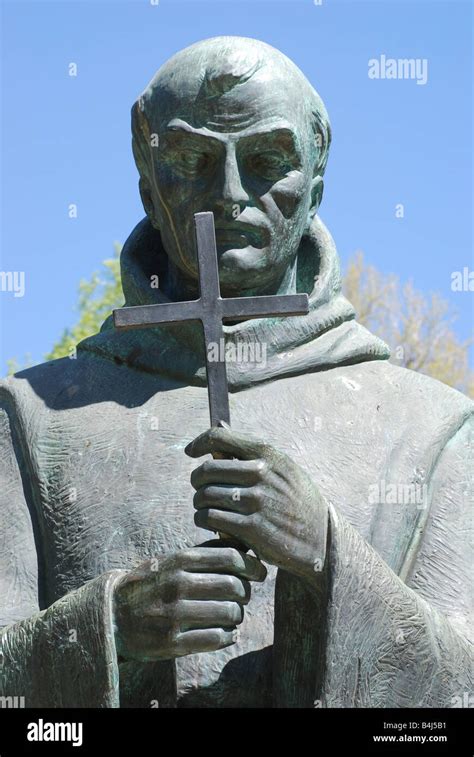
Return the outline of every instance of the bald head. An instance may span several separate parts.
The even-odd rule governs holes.
[[[319,96],[299,69],[279,51],[260,41],[237,37],[219,37],[200,42],[178,53],[162,66],[133,107],[132,118],[134,156],[140,173],[140,194],[150,222],[158,229],[169,260],[173,278],[192,293],[197,280],[193,217],[195,212],[212,211],[215,218],[221,290],[224,294],[288,291],[294,286],[297,252],[301,239],[320,203],[330,140],[330,127],[326,111]]]
[[[233,36],[222,36],[201,41],[175,54],[159,69],[133,107],[132,114],[133,148],[140,175],[148,174],[150,154],[148,141],[150,134],[159,132],[176,114],[197,128],[206,126],[217,131],[233,132],[241,130],[256,120],[268,120],[282,113],[291,113],[294,124],[299,127],[304,150],[310,151],[317,173],[322,176],[326,166],[331,136],[328,116],[321,98],[301,71],[290,59],[274,47],[255,39]],[[245,100],[245,109],[239,107]]]

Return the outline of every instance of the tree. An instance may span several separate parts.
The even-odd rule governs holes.
[[[350,259],[344,280],[344,292],[356,310],[357,320],[388,343],[392,352],[391,362],[433,377],[469,395],[474,398],[474,374],[469,367],[469,341],[461,343],[451,327],[458,316],[448,302],[435,293],[425,294],[416,289],[410,280],[402,285],[395,274],[383,274],[364,261],[363,252],[358,252]]]
[[[79,285],[79,294],[78,305],[79,319],[74,327],[65,330],[62,336],[45,357],[46,361],[73,355],[77,344],[87,337],[98,332],[102,324],[112,310],[123,305],[123,295],[120,276],[120,259],[121,246],[117,241],[114,245],[115,254],[113,258],[103,261],[103,268],[101,272],[95,272],[89,281],[82,280]]]

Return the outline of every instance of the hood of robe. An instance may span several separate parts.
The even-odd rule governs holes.
[[[309,314],[302,316],[254,319],[224,326],[225,343],[219,346],[220,355],[225,353],[229,390],[236,391],[260,382],[371,360],[388,359],[390,355],[387,345],[356,322],[353,308],[341,292],[341,280],[338,256],[333,239],[320,219],[316,215],[307,234],[302,237],[298,253],[297,292],[309,294]],[[138,370],[165,376],[193,385],[206,385],[205,352],[201,325],[197,322],[178,322],[145,329],[117,331],[110,316],[104,323],[99,334],[86,339],[78,345],[78,351],[87,351]],[[165,294],[151,283],[160,280],[166,270],[168,260],[160,235],[145,218],[134,229],[124,245],[121,256],[121,275],[126,307],[169,302]]]

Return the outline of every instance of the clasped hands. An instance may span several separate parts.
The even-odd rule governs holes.
[[[149,560],[124,575],[116,584],[114,594],[115,641],[119,658],[146,661],[173,658],[195,653],[215,651],[236,643],[236,627],[243,621],[243,608],[250,599],[252,581],[262,582],[266,576],[264,561],[297,576],[308,583],[317,582],[324,568],[328,521],[328,507],[313,481],[291,458],[263,442],[253,440],[224,425],[204,432],[186,447],[185,453],[193,458],[215,453],[234,458],[206,460],[192,472],[191,481],[194,490],[195,522],[197,526],[229,535],[236,546],[217,540]],[[255,558],[238,547],[239,543],[255,553]]]

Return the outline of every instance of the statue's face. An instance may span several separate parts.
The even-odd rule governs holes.
[[[160,230],[167,254],[188,279],[196,280],[198,276],[195,249],[193,217],[195,212],[210,211],[214,212],[221,287],[223,292],[263,292],[279,283],[296,255],[299,243],[309,221],[309,210],[316,201],[320,179],[313,180],[314,154],[311,149],[312,131],[297,103],[298,91],[281,93],[271,88],[271,82],[248,81],[222,96],[183,107],[159,124],[159,146],[152,150],[154,165],[154,180],[144,201],[152,221]],[[183,112],[195,115],[183,117]]]

